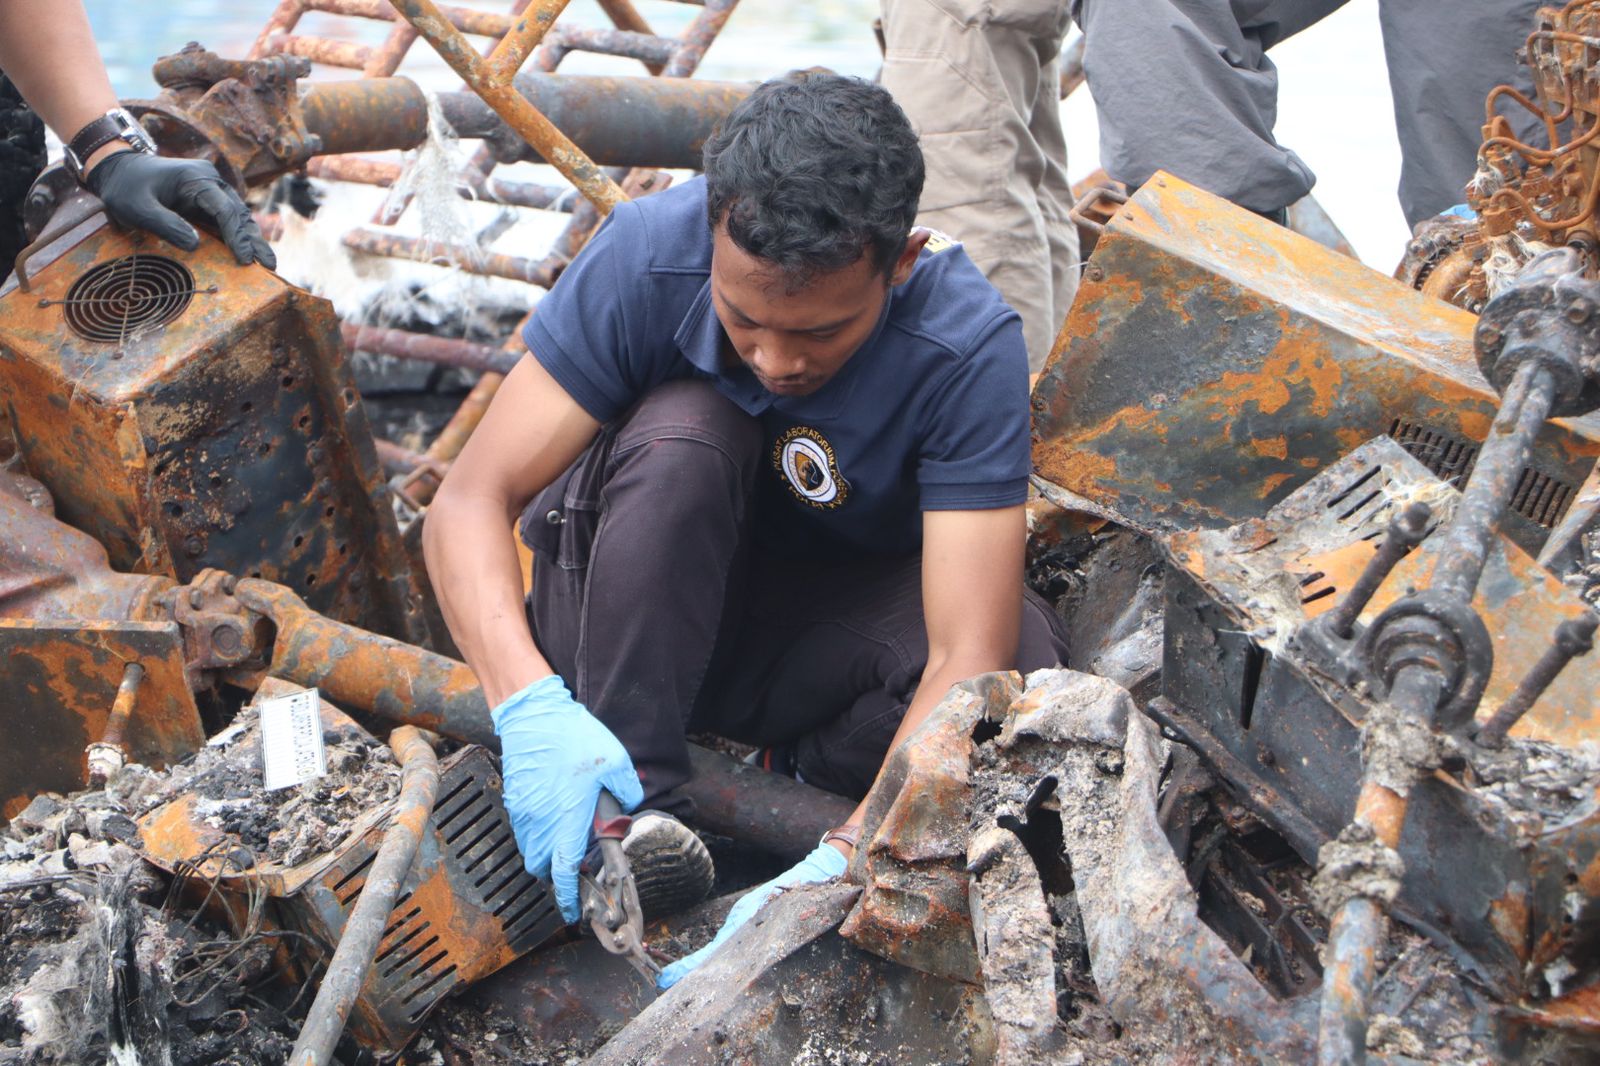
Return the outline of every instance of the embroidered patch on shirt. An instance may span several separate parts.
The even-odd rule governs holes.
[[[773,453],[774,464],[799,499],[821,509],[832,509],[842,504],[848,496],[850,486],[840,475],[833,447],[817,430],[802,425],[787,430],[777,441]]]
[[[951,248],[960,246],[960,242],[949,235],[929,227],[920,227],[930,234],[924,248],[930,254],[937,254]]]

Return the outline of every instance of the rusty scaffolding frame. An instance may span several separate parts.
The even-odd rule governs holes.
[[[372,78],[397,75],[418,38],[425,39],[518,134],[567,177],[584,198],[573,204],[563,188],[495,178],[499,158],[486,140],[456,176],[457,184],[476,200],[530,210],[571,211],[568,223],[542,259],[530,259],[386,232],[403,218],[411,198],[400,194],[388,197],[370,221],[375,228],[355,231],[345,243],[359,253],[426,261],[445,260],[470,273],[514,279],[547,289],[613,205],[655,184],[653,172],[598,167],[512,86],[512,79],[530,58],[533,69],[552,74],[573,51],[636,59],[655,77],[684,78],[692,76],[739,0],[670,0],[700,8],[680,37],[657,34],[630,0],[598,0],[612,27],[591,28],[560,21],[569,0],[514,0],[504,13],[463,5],[411,0],[282,0],[251,48],[249,59],[284,53]],[[460,451],[504,377],[488,367],[482,345],[385,328],[346,332],[376,345],[372,350],[400,357],[444,357],[435,361],[483,369],[481,378],[411,472],[397,479],[397,495],[414,514],[426,507],[438,485],[439,474]],[[391,162],[356,154],[320,156],[306,170],[319,179],[389,187],[399,178],[402,168]],[[392,25],[382,43],[374,46],[296,31],[303,17],[313,13]],[[521,324],[505,344],[508,364],[521,350]],[[468,37],[487,39],[481,51],[472,49]]]

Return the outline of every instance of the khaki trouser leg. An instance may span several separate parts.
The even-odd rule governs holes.
[[[928,174],[917,222],[954,236],[1022,319],[1032,370],[1038,372],[1075,291],[1077,279],[1077,236],[1068,216],[1072,204],[1059,113],[1057,54],[1069,18],[1066,0],[882,0],[886,46],[883,82],[907,113],[921,138]]]

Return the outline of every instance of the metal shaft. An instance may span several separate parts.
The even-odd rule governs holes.
[[[1566,620],[1558,626],[1552,644],[1530,670],[1517,687],[1479,732],[1477,739],[1479,744],[1491,748],[1500,747],[1509,731],[1526,713],[1543,692],[1573,658],[1590,651],[1600,619],[1592,612],[1587,612],[1582,617]]]
[[[1319,1029],[1318,1058],[1320,1066],[1360,1066],[1365,1063],[1370,998],[1376,967],[1376,949],[1386,930],[1384,909],[1376,900],[1356,895],[1344,903],[1332,917],[1327,944],[1329,963],[1324,975]],[[1369,764],[1365,769],[1353,820],[1370,828],[1375,842],[1391,850],[1398,847],[1408,806],[1408,798],[1375,781]],[[1439,701],[1443,679],[1432,667],[1412,666],[1402,669],[1389,695],[1400,715],[1425,721]]]
[[[1474,468],[1453,521],[1445,532],[1431,586],[1470,604],[1498,528],[1537,435],[1550,414],[1556,394],[1556,381],[1550,370],[1531,359],[1517,369]]]
[[[1424,502],[1413,502],[1392,519],[1383,541],[1354,584],[1330,614],[1328,624],[1334,634],[1342,638],[1349,638],[1359,615],[1394,567],[1424,537],[1432,509]]]
[[[387,827],[358,899],[354,904],[289,1061],[294,1066],[320,1066],[331,1061],[333,1052],[377,952],[394,905],[411,867],[434,807],[440,779],[436,755],[417,729],[403,725],[391,734],[390,744],[402,768],[400,791],[391,822]]]

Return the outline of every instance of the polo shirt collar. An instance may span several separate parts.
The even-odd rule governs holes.
[[[751,415],[759,415],[770,407],[794,418],[830,419],[841,415],[861,374],[861,365],[873,356],[887,323],[895,292],[890,290],[873,330],[840,371],[818,391],[808,396],[780,397],[768,392],[742,363],[730,369],[722,365],[722,350],[725,334],[714,310],[709,277],[691,304],[674,336],[674,342],[690,364],[716,381],[719,390]]]

